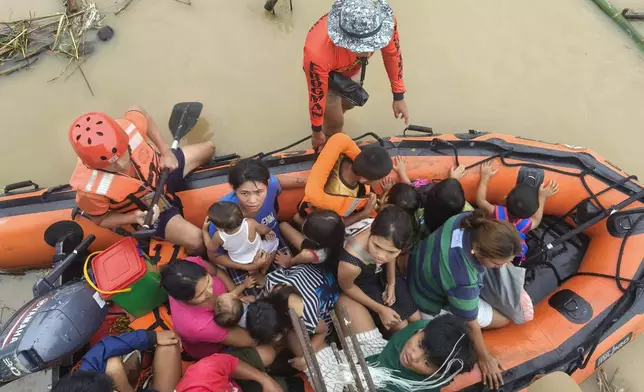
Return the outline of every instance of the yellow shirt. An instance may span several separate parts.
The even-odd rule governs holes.
[[[359,183],[352,186],[344,182],[341,176],[341,167],[345,160],[350,161],[348,158],[343,155],[341,155],[330,174],[324,188],[325,193],[333,195],[352,197],[357,197],[359,190]]]

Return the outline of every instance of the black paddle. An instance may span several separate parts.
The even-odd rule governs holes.
[[[169,122],[169,128],[173,136],[173,141],[170,149],[175,150],[178,148],[180,140],[196,125],[202,110],[204,104],[197,102],[184,102],[174,105]],[[147,206],[147,212],[142,229],[132,234],[136,238],[148,238],[155,234],[156,229],[152,227],[152,221],[154,214],[154,206],[156,206],[164,190],[170,171],[166,167],[162,172],[158,179],[156,188],[150,206]]]

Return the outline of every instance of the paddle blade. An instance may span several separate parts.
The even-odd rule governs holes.
[[[175,105],[173,108],[169,122],[169,128],[175,140],[178,140],[184,137],[196,124],[200,116],[204,104],[197,102],[183,102]]]

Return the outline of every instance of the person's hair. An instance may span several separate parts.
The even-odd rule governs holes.
[[[193,262],[187,260],[179,259],[168,264],[161,269],[161,285],[168,293],[172,297],[177,300],[185,302],[192,300],[196,293],[196,288],[197,282],[208,274],[205,268]]]
[[[231,306],[224,306],[221,301],[217,301],[215,305],[215,313],[214,317],[215,323],[222,327],[229,328],[233,327],[237,325],[241,319],[243,315],[243,305],[242,301],[238,298],[233,298]]]
[[[370,146],[363,149],[356,157],[353,162],[352,169],[355,174],[366,179],[371,181],[378,180],[385,177],[391,172],[393,165],[391,158],[386,150],[380,146]]]
[[[240,161],[230,168],[228,176],[228,181],[232,188],[235,190],[248,181],[255,182],[259,182],[268,185],[270,177],[269,170],[263,162],[255,159],[245,159]]]
[[[230,231],[239,228],[242,223],[244,218],[242,210],[236,203],[230,202],[216,202],[211,205],[208,211],[208,218],[217,228]]]
[[[432,186],[427,192],[425,196],[424,213],[424,222],[430,234],[444,224],[449,218],[463,211],[465,203],[465,197],[463,189],[459,181],[455,179],[446,179]]]
[[[260,344],[268,344],[273,343],[278,336],[284,336],[293,328],[289,314],[288,298],[292,294],[300,295],[299,291],[293,286],[284,285],[275,289],[264,297],[248,305],[247,311],[246,322],[247,329],[252,337]]]
[[[104,373],[87,371],[77,371],[60,380],[52,387],[51,392],[113,392],[115,388],[112,378]]]
[[[402,208],[406,212],[415,220],[415,214],[417,210],[421,205],[421,198],[419,193],[416,188],[409,184],[403,183],[397,183],[392,187],[387,195],[387,204],[395,205]]]
[[[464,321],[456,316],[449,314],[445,314],[435,318],[427,324],[424,330],[424,336],[421,343],[426,353],[426,359],[435,367],[440,368],[448,358],[454,349],[455,357],[463,361],[463,367],[462,372],[468,372],[474,367],[477,359],[474,346],[466,330]]]
[[[511,190],[506,199],[506,206],[510,217],[518,218],[522,219],[529,218],[535,214],[539,207],[538,194],[538,190],[525,184],[519,184]]]
[[[399,207],[394,205],[388,205],[378,213],[371,226],[370,233],[373,236],[379,236],[391,241],[398,250],[406,250],[410,246],[413,229],[412,219],[409,214]]]
[[[336,276],[340,255],[344,246],[345,226],[342,219],[336,212],[328,210],[315,210],[306,217],[302,227],[302,231],[306,238],[301,244],[301,248],[314,250],[321,249],[327,249],[328,253],[327,260],[322,264],[326,270]]]
[[[472,213],[463,219],[461,224],[462,228],[472,230],[472,244],[477,248],[477,256],[494,259],[506,258],[511,256],[515,256],[521,252],[521,239],[519,234],[515,227],[510,223],[506,221],[502,221],[486,217],[484,211],[480,210],[476,210]]]

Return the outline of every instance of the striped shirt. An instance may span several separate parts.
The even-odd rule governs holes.
[[[408,283],[410,292],[415,302],[424,313],[437,314],[444,309],[467,320],[473,320],[477,318],[479,297],[485,269],[472,254],[471,231],[462,229],[461,224],[462,219],[471,213],[462,213],[451,218],[442,226],[417,245],[410,255],[408,269]]]
[[[307,329],[310,334],[314,333],[320,319],[325,321],[330,332],[332,323],[331,314],[339,296],[339,287],[336,280],[333,275],[325,271],[322,267],[309,264],[301,264],[288,269],[283,269],[279,268],[267,275],[266,280],[265,292],[269,291],[275,286],[281,284],[292,286],[297,288],[303,300],[304,306],[303,320]]]
[[[517,230],[521,238],[521,254],[516,256],[521,260],[519,261],[524,261],[526,255],[528,251],[528,247],[526,243],[526,236],[528,232],[532,229],[533,222],[532,218],[522,218],[512,219],[509,214],[507,207],[500,205],[494,205],[494,218],[501,221],[506,221],[512,224]]]

